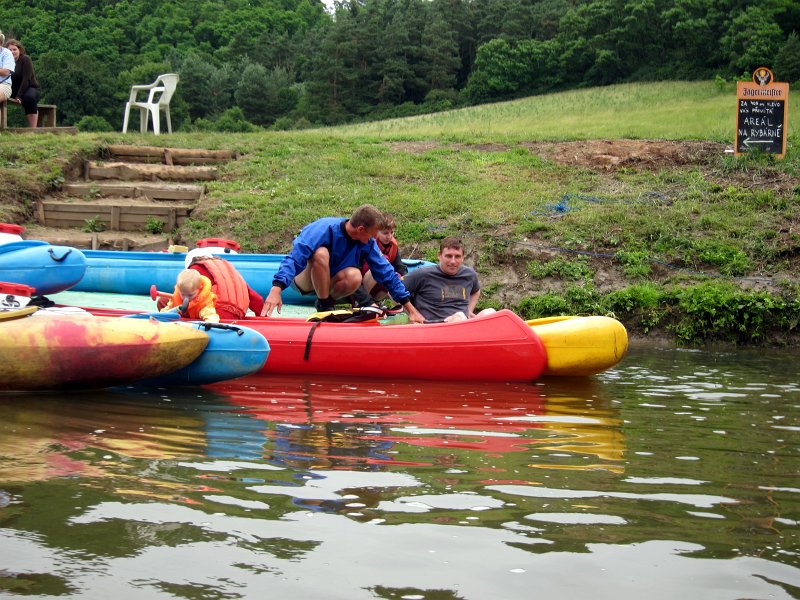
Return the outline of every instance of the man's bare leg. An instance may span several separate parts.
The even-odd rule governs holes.
[[[335,298],[345,298],[351,295],[360,287],[362,280],[361,273],[359,269],[352,267],[348,267],[336,273],[331,281],[331,296]]]
[[[332,288],[330,269],[330,258],[328,248],[323,247],[316,250],[309,261],[310,271],[310,277],[313,288],[318,298],[322,300],[330,297]]]
[[[350,267],[338,272],[332,278],[330,272],[330,256],[327,248],[319,248],[313,254],[304,270],[295,277],[294,282],[301,290],[308,291],[313,290],[319,299],[317,305],[326,307],[334,302],[338,298],[346,297],[353,293],[361,284],[361,274],[358,269]]]

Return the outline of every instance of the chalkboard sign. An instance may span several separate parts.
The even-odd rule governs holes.
[[[774,154],[783,154],[785,145],[785,100],[763,100],[759,99],[747,100],[739,99],[738,104],[737,127],[737,143],[736,152],[745,153],[756,148],[764,152]]]
[[[775,82],[771,71],[763,66],[754,71],[752,82],[737,82],[737,111],[735,153],[738,155],[756,150],[775,155],[782,158],[786,150],[786,125],[788,121],[788,104],[789,88],[788,84]]]

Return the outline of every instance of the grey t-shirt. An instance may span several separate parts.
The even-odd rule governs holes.
[[[468,316],[469,297],[480,289],[477,273],[471,268],[463,265],[455,275],[451,276],[444,273],[437,265],[416,268],[404,277],[403,283],[411,294],[413,304],[427,320],[442,320],[459,311],[463,312]]]

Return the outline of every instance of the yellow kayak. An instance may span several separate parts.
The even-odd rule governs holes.
[[[0,322],[0,362],[3,366],[0,376],[0,390],[13,390],[17,391],[74,388],[95,388],[125,384],[174,372],[194,361],[206,348],[210,337],[203,332],[176,324],[136,319],[68,315],[25,316],[26,309],[9,312]],[[17,318],[10,318],[14,312],[22,314]]]
[[[602,316],[560,316],[525,321],[542,339],[547,352],[547,366],[543,374],[547,376],[587,376],[602,372],[617,364],[624,356],[628,347],[628,336],[625,327],[614,318]]]

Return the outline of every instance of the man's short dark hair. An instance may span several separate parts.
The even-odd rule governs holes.
[[[440,246],[439,253],[443,252],[447,248],[461,250],[462,253],[464,253],[464,246],[463,242],[460,238],[453,236],[448,236],[441,241]]]
[[[350,224],[354,227],[364,226],[367,229],[378,226],[383,222],[383,213],[373,205],[369,204],[364,204],[356,209],[352,214],[350,218]]]

